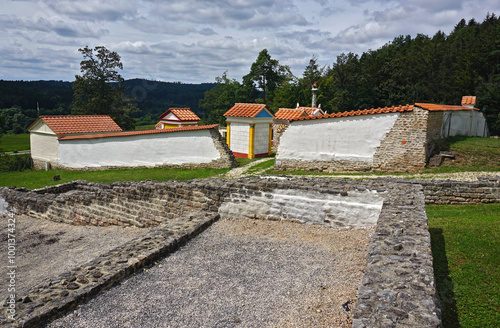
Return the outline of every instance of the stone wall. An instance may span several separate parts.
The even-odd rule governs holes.
[[[386,326],[397,324],[407,327],[439,327],[440,321],[430,251],[430,242],[424,204],[424,196],[421,185],[380,179],[359,181],[295,178],[259,178],[255,177],[235,180],[216,179],[196,180],[185,182],[119,182],[111,184],[90,183],[81,181],[32,191],[13,188],[0,188],[0,195],[10,210],[40,218],[79,224],[119,224],[145,226],[154,226],[163,231],[182,218],[207,217],[198,222],[208,222],[218,215],[268,219],[299,219],[289,216],[302,207],[319,219],[308,222],[339,227],[357,225],[343,219],[335,207],[344,202],[347,206],[351,197],[357,204],[361,198],[373,198],[374,202],[368,202],[362,207],[378,217],[378,221],[371,218],[358,222],[362,225],[372,225],[377,221],[377,228],[370,243],[366,271],[359,290],[359,295],[354,314],[354,327],[377,326],[381,321]],[[53,292],[45,285],[33,289],[19,299],[28,298],[34,302],[20,305],[28,312],[20,311],[20,322],[39,322],[40,318],[48,318],[68,309],[125,275],[129,274],[152,258],[148,255],[140,255],[145,244],[150,256],[160,256],[173,246],[162,246],[161,239],[171,244],[172,240],[154,232],[152,236],[138,237],[138,251],[128,242],[123,251],[119,248],[110,255],[116,263],[115,273],[107,273],[105,279],[92,277],[115,267],[100,267],[106,262],[106,257],[71,271],[70,276],[56,278],[48,285],[61,291],[48,297],[46,292]],[[78,275],[87,285],[71,283],[73,275]],[[136,254],[137,260],[127,260],[127,254]],[[289,212],[290,204],[295,204],[295,210]]]
[[[105,138],[59,140],[58,161],[50,161],[51,168],[57,168],[73,170],[97,170],[147,167],[180,168],[192,169],[197,168],[225,168],[238,166],[234,156],[227,146],[225,141],[218,131],[217,127],[206,127],[208,128],[188,131],[180,131],[165,133],[152,133],[128,135]],[[34,167],[38,169],[45,169],[46,158],[33,157]]]
[[[304,139],[312,144],[321,142],[330,135],[337,135],[341,138],[334,142],[329,142],[329,148],[318,153],[335,153],[335,145],[341,142],[351,148],[352,159],[342,159],[335,155],[330,159],[306,159],[295,156],[281,156],[282,149],[278,149],[275,166],[275,170],[299,170],[331,172],[362,172],[366,171],[385,172],[414,172],[422,170],[425,166],[432,152],[431,141],[440,139],[443,112],[431,112],[414,106],[412,111],[397,113],[398,117],[388,131],[383,137],[370,160],[357,160],[356,156],[360,152],[352,141],[353,137],[334,129],[326,131],[326,126],[331,119],[322,119],[308,122],[316,127],[317,134]],[[371,128],[361,126],[353,128],[354,132],[364,133]],[[360,118],[372,116],[396,115],[395,113],[357,116]],[[371,136],[366,136],[363,141],[368,144],[375,141]],[[289,128],[304,121],[292,122],[286,133],[295,133]],[[306,152],[311,150],[305,149],[296,149],[296,152]],[[341,124],[340,118],[335,118],[337,125]],[[359,124],[364,123],[359,120]]]

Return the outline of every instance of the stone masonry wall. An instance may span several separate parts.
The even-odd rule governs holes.
[[[377,150],[373,159],[374,171],[389,172],[413,172],[418,171],[424,168],[426,164],[426,153],[425,149],[427,140],[426,132],[427,128],[428,112],[417,107],[414,107],[413,111],[401,113],[390,132],[386,136]]]
[[[427,147],[430,140],[440,139],[440,132],[442,121],[442,112],[432,113],[415,106],[412,112],[402,112],[399,116],[391,130],[386,135],[374,154],[372,162],[354,161],[312,161],[290,160],[277,160],[275,166],[275,170],[298,170],[330,172],[362,172],[366,171],[387,172],[414,172],[422,170],[425,166],[429,157],[430,150]],[[317,124],[322,124],[319,120]]]
[[[467,183],[451,181],[380,179],[359,181],[336,180],[323,178],[254,177],[235,180],[217,179],[159,182],[151,181],[104,184],[78,181],[31,191],[20,188],[0,188],[0,205],[18,213],[24,213],[35,217],[77,224],[156,226],[143,235],[97,259],[54,278],[17,296],[17,321],[20,327],[35,327],[43,321],[69,310],[84,300],[158,258],[175,249],[176,245],[202,230],[221,215],[240,217],[239,209],[256,200],[269,205],[269,210],[261,213],[260,209],[240,213],[247,218],[292,219],[288,214],[299,210],[288,211],[291,202],[304,202],[304,208],[318,210],[315,215],[322,218],[315,223],[339,226],[343,224],[330,219],[332,204],[355,196],[371,194],[382,199],[376,230],[370,242],[366,270],[359,289],[357,302],[353,311],[353,327],[440,327],[440,312],[435,289],[425,204],[443,204],[500,202],[500,178],[485,178],[478,182]],[[5,321],[7,308],[5,304],[0,311],[0,323]]]
[[[219,158],[208,163],[195,163],[173,164],[167,164],[155,165],[155,167],[164,168],[196,169],[197,168],[213,168],[217,169],[224,168],[233,168],[239,166],[233,154],[229,149],[224,139],[219,132],[217,128],[211,128],[209,131],[213,142],[216,149],[220,154]],[[65,166],[60,164],[51,162],[49,168],[79,171],[99,170],[116,169],[133,168],[148,167],[146,166],[102,166],[78,168]],[[46,169],[45,160],[33,159],[33,165],[35,169]],[[193,142],[196,142],[196,138],[193,138]]]

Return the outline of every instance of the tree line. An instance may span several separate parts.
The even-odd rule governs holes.
[[[25,133],[27,127],[33,123],[39,115],[67,115],[72,113],[74,94],[72,82],[58,81],[12,81],[0,80],[0,133]],[[132,104],[140,110],[130,114],[136,125],[153,124],[158,122],[158,116],[171,107],[188,107],[201,117],[204,113],[198,106],[199,100],[203,98],[205,92],[214,87],[216,83],[188,84],[177,82],[166,82],[142,79],[132,79],[123,81],[123,91],[126,98],[130,98]]]
[[[331,65],[320,67],[315,57],[311,58],[301,77],[296,77],[291,74],[289,67],[280,65],[278,60],[271,58],[266,49],[261,52],[247,75],[242,78],[242,82],[227,77],[227,72],[216,78],[217,85],[206,93],[199,106],[204,109],[206,122],[224,124],[222,114],[237,102],[265,102],[272,111],[276,111],[280,108],[294,108],[298,102],[303,106],[311,106],[311,85],[317,81],[319,87],[317,102],[329,113],[343,111],[427,102],[440,104],[459,105],[463,95],[477,95],[476,107],[486,114],[490,132],[495,135],[500,134],[500,21],[494,14],[488,14],[482,22],[462,19],[448,36],[441,30],[431,37],[420,33],[415,37],[401,35],[376,50],[369,50],[359,55],[351,52],[339,55]]]

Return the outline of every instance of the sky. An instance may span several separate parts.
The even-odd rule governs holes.
[[[288,65],[295,76],[301,77],[311,58],[315,57],[320,66],[331,65],[341,53],[353,52],[358,54],[379,48],[401,34],[415,37],[418,33],[432,36],[439,30],[448,35],[462,18],[482,22],[488,13],[500,14],[500,1],[496,0],[228,0],[90,0],[0,0],[0,80],[53,80],[74,81],[75,75],[80,74],[80,62],[83,58],[78,48],[103,46],[119,54],[124,67],[120,72],[125,79],[142,78],[149,80],[190,83],[215,82],[215,78],[227,71],[227,76],[240,81],[250,70],[260,51],[267,49],[272,58],[279,60],[280,65]]]

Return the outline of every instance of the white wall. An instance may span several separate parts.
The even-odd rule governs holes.
[[[59,141],[59,165],[75,168],[109,166],[150,166],[166,164],[171,165],[190,163],[208,163],[221,157],[215,146],[209,130],[198,130],[196,131],[187,131],[129,136],[89,139],[63,140]]]
[[[257,154],[261,154],[265,153],[267,154],[269,150],[269,123],[265,123],[261,124],[256,124],[255,127],[254,153]]]
[[[478,111],[465,110],[463,111],[451,111],[445,112],[443,117],[442,136],[444,138],[451,136],[472,136],[485,137],[487,136],[486,121],[484,115]]]
[[[30,143],[31,155],[34,160],[39,160],[49,162],[56,164],[58,160],[58,142],[56,134],[49,134],[34,132],[32,131],[30,134]]]
[[[230,147],[231,151],[246,154],[248,154],[249,148],[249,123],[240,123],[232,122],[230,125]]]
[[[376,225],[383,203],[383,196],[375,191],[367,191],[363,192],[351,191],[345,196],[298,190],[282,190],[278,189],[259,196],[246,197],[237,193],[230,194],[230,199],[219,207],[219,212],[223,218],[249,218],[272,219],[284,219],[322,225],[348,227],[364,227]]]
[[[307,161],[313,160],[322,161],[344,160],[372,162],[376,150],[392,127],[399,116],[399,113],[380,114],[314,120],[294,121],[282,135],[277,153],[276,159],[302,160]]]

